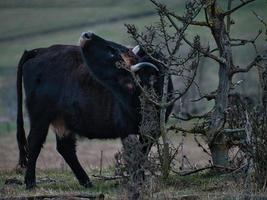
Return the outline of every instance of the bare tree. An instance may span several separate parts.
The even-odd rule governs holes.
[[[151,0],[157,9],[160,20],[158,24],[147,27],[145,32],[139,33],[133,25],[127,25],[128,31],[132,36],[136,43],[140,45],[153,60],[164,67],[164,82],[163,91],[161,97],[155,98],[145,91],[147,98],[160,108],[160,132],[162,137],[163,143],[162,157],[164,158],[162,162],[162,172],[164,177],[168,177],[171,156],[169,150],[169,145],[165,120],[165,116],[167,106],[172,104],[183,96],[195,82],[194,79],[196,75],[199,57],[203,57],[211,59],[217,63],[219,70],[218,74],[219,82],[216,90],[204,95],[200,92],[200,97],[193,102],[197,102],[203,99],[214,100],[214,106],[212,110],[207,113],[199,115],[193,115],[189,113],[184,117],[177,116],[178,119],[186,121],[198,118],[204,120],[204,123],[190,130],[185,130],[176,126],[169,128],[186,132],[203,134],[207,140],[211,153],[213,165],[217,166],[228,167],[228,155],[229,147],[228,140],[230,136],[241,130],[229,130],[226,124],[229,106],[229,96],[238,83],[233,83],[233,78],[236,74],[249,72],[255,66],[260,66],[260,62],[263,58],[258,53],[255,42],[262,32],[259,31],[255,38],[248,40],[246,39],[232,38],[230,32],[232,23],[231,14],[256,0],[243,0],[233,7],[232,0],[228,0],[227,10],[223,10],[220,6],[217,0],[199,0],[187,1],[184,16],[180,16],[155,0]],[[196,36],[192,42],[185,34],[189,26],[199,26],[204,28],[208,28],[211,32],[211,37],[216,45],[215,49],[210,49],[210,47],[202,47],[199,36]],[[241,67],[235,64],[232,52],[233,47],[243,46],[251,43],[255,50],[255,58],[245,66]],[[167,93],[168,75],[177,76],[184,81],[184,89],[174,91],[172,96]],[[190,49],[186,57],[182,57],[180,53],[181,47]],[[205,13],[203,21],[195,20],[195,19],[202,10]],[[161,54],[160,58],[154,56],[156,52]]]

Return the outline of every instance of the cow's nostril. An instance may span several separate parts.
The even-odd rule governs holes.
[[[90,39],[91,39],[91,38],[93,34],[91,32],[87,32],[82,34],[83,38]]]

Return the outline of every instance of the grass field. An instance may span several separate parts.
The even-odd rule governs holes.
[[[37,175],[37,180],[38,186],[35,190],[29,191],[25,190],[25,186],[21,184],[23,181],[23,176],[13,171],[0,171],[0,197],[12,198],[16,197],[33,196],[38,196],[51,195],[55,196],[60,195],[67,195],[71,197],[76,194],[91,195],[105,194],[106,199],[126,199],[127,195],[126,190],[126,186],[120,179],[118,180],[104,181],[97,178],[92,178],[94,185],[94,187],[90,189],[85,189],[79,185],[71,172],[67,170],[57,171],[59,170],[38,170]],[[170,177],[167,182],[163,182],[160,180],[155,179],[149,180],[143,189],[146,191],[146,199],[174,199],[220,200],[231,200],[242,199],[242,188],[231,174],[219,176],[215,174],[205,172],[205,173],[183,177],[173,174]],[[16,183],[10,184],[5,184],[5,180],[16,179]],[[110,169],[104,171],[105,176],[110,175]],[[98,173],[96,171],[91,171],[90,175]],[[260,199],[263,198],[264,194],[260,194]]]

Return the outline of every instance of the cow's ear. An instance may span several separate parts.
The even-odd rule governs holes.
[[[128,52],[122,53],[120,55],[124,62],[128,70],[129,69],[130,71],[130,67],[135,64],[138,63],[138,58],[130,49]]]

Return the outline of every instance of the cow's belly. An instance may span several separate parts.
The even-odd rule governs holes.
[[[83,123],[77,123],[75,124],[71,123],[70,128],[69,126],[70,131],[75,133],[81,136],[86,137],[90,139],[109,139],[128,136],[126,135],[131,134],[137,134],[135,133],[130,133],[133,132],[130,127],[128,131],[126,128],[121,128],[112,123],[105,121],[88,120],[87,122]]]
[[[103,101],[103,99],[97,100],[95,99],[91,100],[87,98],[86,100],[82,101],[88,103],[85,105],[76,104],[72,109],[68,109],[72,115],[65,114],[66,125],[70,131],[82,136],[92,139],[92,138],[103,139],[116,138],[120,137],[124,137],[130,134],[137,134],[138,130],[138,126],[133,119],[127,116],[119,107],[119,105],[117,105],[111,101]]]

